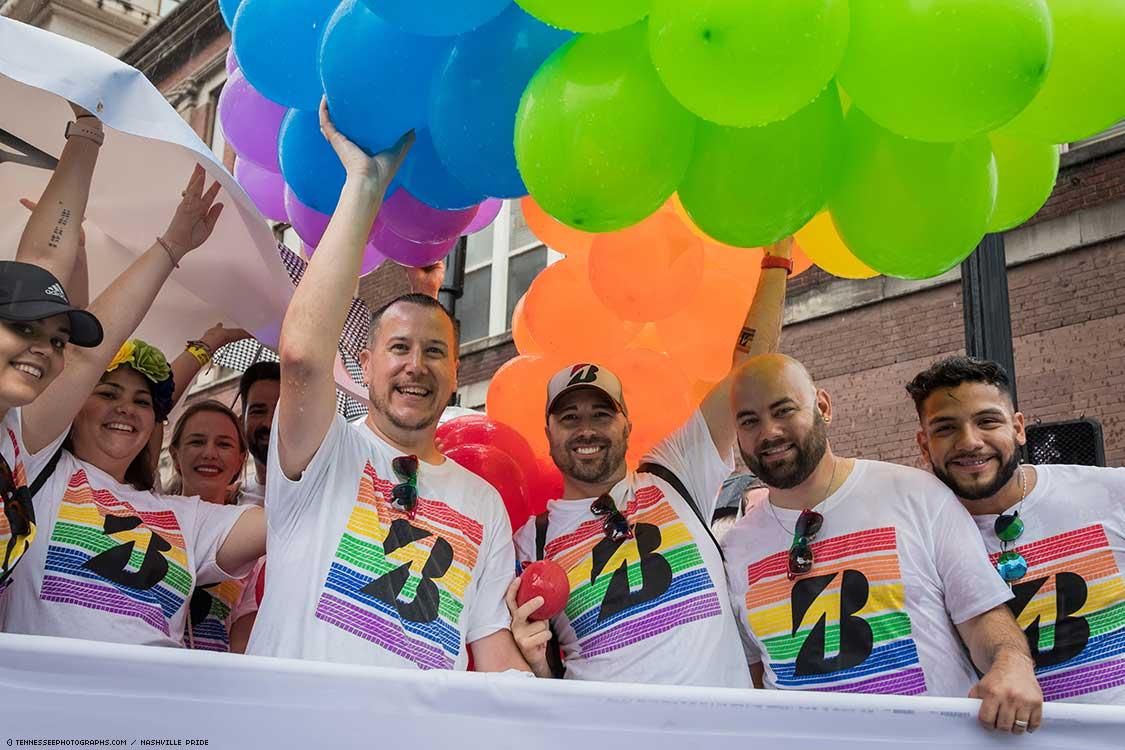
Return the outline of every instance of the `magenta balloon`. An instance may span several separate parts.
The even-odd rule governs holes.
[[[328,225],[330,217],[303,204],[287,185],[284,190],[284,204],[288,221],[301,240],[308,246],[314,248],[318,245]]]
[[[388,258],[406,266],[419,267],[428,266],[446,257],[457,241],[457,237],[434,243],[415,242],[401,237],[388,227],[386,223],[377,218],[373,228],[372,245]]]
[[[387,258],[376,249],[371,243],[365,246],[364,255],[361,266],[361,275],[366,275],[377,269]]]
[[[226,58],[226,69],[229,76],[239,69],[239,65],[235,54],[233,44],[228,50]]]
[[[487,227],[495,220],[503,205],[503,199],[495,198],[488,198],[480,204],[476,214],[473,219],[463,231],[466,235],[475,233]]]
[[[436,243],[461,236],[477,213],[477,207],[455,210],[442,210],[433,208],[414,197],[406,189],[400,189],[384,201],[379,216],[388,228],[401,238],[420,243]]]
[[[225,85],[219,100],[219,117],[225,139],[239,156],[273,172],[280,172],[278,157],[278,134],[286,109],[264,97],[253,88],[239,69],[233,73]]]
[[[234,176],[264,217],[273,221],[287,221],[287,211],[284,198],[286,185],[283,178],[279,173],[271,172],[258,166],[247,160],[238,157],[234,167]]]

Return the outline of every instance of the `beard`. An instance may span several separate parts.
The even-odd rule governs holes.
[[[931,467],[934,474],[961,499],[972,501],[988,499],[998,493],[1011,479],[1020,466],[1020,451],[1015,447],[1007,461],[1002,463],[994,479],[986,485],[978,487],[970,487],[963,484],[943,468],[931,463]]]
[[[777,489],[790,489],[803,483],[812,473],[825,455],[827,448],[827,432],[826,423],[820,413],[816,411],[812,429],[802,440],[793,441],[795,454],[793,459],[771,465],[767,465],[759,459],[757,454],[749,454],[740,448],[744,461],[754,474],[768,486]],[[787,440],[776,440],[760,447],[759,452],[785,444]]]
[[[568,444],[559,445],[552,442],[550,448],[551,458],[562,474],[574,480],[589,484],[605,483],[619,471],[627,452],[628,442],[627,433],[623,439],[616,442],[609,439],[573,441]],[[606,448],[598,461],[579,461],[573,457],[572,449],[584,446],[597,446]]]
[[[271,428],[267,427],[261,427],[248,437],[248,448],[251,455],[255,461],[262,465],[266,465],[268,461],[269,439],[270,441]]]
[[[439,420],[444,408],[445,404],[435,399],[436,408],[432,412],[422,414],[413,419],[407,419],[396,414],[392,410],[390,404],[391,393],[377,393],[373,390],[369,390],[369,396],[372,406],[372,411],[377,412],[396,428],[405,431],[416,431],[426,429],[436,424]]]

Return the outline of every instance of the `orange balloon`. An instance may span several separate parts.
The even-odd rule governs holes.
[[[791,277],[796,277],[810,268],[813,264],[812,260],[807,256],[796,241],[795,239],[792,248],[792,253],[793,269]]]
[[[669,316],[683,307],[698,287],[703,274],[704,256],[704,242],[692,233],[678,218],[660,210],[637,224],[620,231],[596,235],[588,256],[589,279],[594,292],[605,305],[622,319],[632,321],[650,321]]]
[[[698,227],[690,217],[676,193],[666,202],[662,210],[676,216],[688,230],[704,241],[706,248],[710,250],[723,249],[735,251],[743,250],[746,248],[740,248],[720,242],[712,238],[708,234]]]
[[[561,365],[583,362],[602,363],[619,353],[637,334],[641,326],[634,323],[626,323],[599,300],[590,287],[586,257],[571,256],[549,266],[536,276],[524,298],[523,318],[527,331],[549,359]]]
[[[528,331],[524,318],[524,296],[521,296],[513,310],[511,329],[513,340],[519,353],[524,355],[541,354],[542,350]]]
[[[526,439],[537,456],[549,455],[549,448],[545,433],[545,418],[547,383],[560,368],[541,357],[531,356],[519,356],[508,361],[497,370],[490,383],[486,399],[486,412],[489,418],[512,427]]]
[[[560,222],[545,211],[529,195],[522,198],[520,204],[524,219],[532,233],[547,246],[563,254],[582,254],[589,250],[596,234],[577,230]]]
[[[609,363],[609,367],[621,380],[632,429],[629,451],[630,456],[638,458],[684,423],[692,413],[693,406],[690,400],[690,382],[667,355],[649,350],[628,348]]]
[[[750,307],[760,274],[761,252],[747,249],[721,250],[707,250],[703,279],[698,290],[682,311],[654,323],[668,355],[690,379],[717,382],[725,378],[732,366],[734,347]]]

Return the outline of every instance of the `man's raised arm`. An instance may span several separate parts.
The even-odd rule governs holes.
[[[281,388],[278,406],[278,449],[282,472],[293,481],[299,478],[322,443],[335,413],[335,385],[332,372],[338,344],[359,276],[363,252],[385,192],[413,141],[413,133],[406,134],[392,149],[370,157],[336,130],[330,119],[325,101],[320,110],[321,130],[346,169],[346,182],[328,227],[293,296],[284,319],[280,338]]]

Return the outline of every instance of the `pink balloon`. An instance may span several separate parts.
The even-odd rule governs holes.
[[[219,102],[219,117],[225,139],[239,156],[273,172],[280,172],[278,157],[278,135],[281,122],[286,112],[285,108],[265,98],[252,87],[239,69],[231,75],[223,89]]]
[[[405,188],[401,188],[385,200],[379,214],[385,225],[400,237],[414,242],[433,243],[459,237],[474,218],[477,212],[477,207],[458,210],[442,210],[431,207],[414,197]]]
[[[287,184],[284,188],[284,207],[288,221],[305,246],[306,254],[310,257],[314,254],[327,228],[331,217],[306,206],[293,194]],[[366,275],[380,266],[387,259],[374,243],[375,231],[374,228],[365,249],[361,268],[361,275]]]
[[[229,76],[239,69],[239,65],[235,54],[233,44],[228,50],[226,58],[226,69]]]
[[[501,209],[503,204],[503,199],[495,198],[488,198],[479,205],[477,212],[473,219],[463,231],[462,233],[468,235],[480,231],[488,226],[494,221]]]
[[[372,243],[384,256],[403,265],[415,267],[422,267],[430,265],[446,257],[459,238],[455,237],[435,243],[426,243],[414,242],[398,235],[388,227],[386,223],[377,218],[373,228]]]
[[[234,167],[234,176],[247,193],[255,205],[267,219],[274,221],[287,221],[288,217],[285,202],[285,182],[281,175],[264,169],[245,159],[237,158]]]

